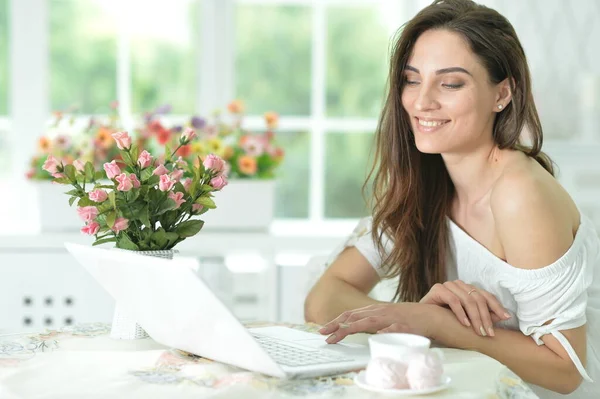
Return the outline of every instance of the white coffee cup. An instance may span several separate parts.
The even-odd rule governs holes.
[[[369,345],[371,358],[387,358],[404,363],[408,363],[410,359],[411,355],[418,353],[428,353],[431,343],[428,338],[414,334],[400,333],[382,333],[369,337]]]

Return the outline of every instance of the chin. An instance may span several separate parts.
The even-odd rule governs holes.
[[[415,141],[416,147],[419,152],[427,154],[439,154],[443,152],[444,148],[433,140],[419,140],[418,137]]]

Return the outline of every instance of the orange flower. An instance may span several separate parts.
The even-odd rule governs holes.
[[[41,137],[38,141],[38,146],[39,150],[43,153],[47,153],[50,151],[51,147],[51,141],[46,137]]]
[[[110,148],[113,144],[113,139],[111,135],[111,130],[108,129],[104,127],[100,127],[96,135],[95,141],[98,146],[105,149]]]
[[[228,160],[234,155],[234,151],[233,147],[229,146],[226,146],[223,151],[223,159]]]
[[[243,101],[237,99],[233,101],[232,101],[227,107],[229,111],[230,112],[234,114],[239,114],[244,112],[244,105]]]
[[[160,145],[164,145],[171,140],[172,135],[169,129],[162,128],[156,133],[157,137],[157,140]]]
[[[182,157],[184,158],[188,157],[191,153],[191,146],[189,145],[184,145],[179,148],[176,153],[177,155]]]
[[[243,174],[250,175],[254,175],[257,171],[257,162],[255,158],[248,156],[241,156],[238,160],[238,167],[241,173]]]
[[[277,113],[271,111],[265,113],[264,116],[267,126],[269,129],[273,129],[277,127],[278,125],[279,117]]]

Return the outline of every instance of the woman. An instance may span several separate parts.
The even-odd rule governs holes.
[[[600,283],[594,274],[600,263],[600,243],[589,219],[581,215],[571,198],[554,178],[551,160],[541,152],[542,130],[532,95],[530,76],[524,51],[511,24],[497,12],[467,0],[436,0],[405,25],[392,53],[389,80],[389,90],[376,135],[376,159],[373,184],[374,200],[371,234],[364,235],[340,254],[309,293],[305,305],[306,319],[325,325],[321,332],[328,335],[327,343],[336,343],[352,332],[409,332],[427,336],[446,346],[475,350],[497,359],[530,383],[542,399],[567,394],[574,398],[600,397]],[[381,278],[398,278],[397,297],[401,303],[380,303],[366,296]]]

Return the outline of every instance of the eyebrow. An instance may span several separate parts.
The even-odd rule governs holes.
[[[467,74],[471,76],[473,75],[470,72],[463,68],[459,67],[448,67],[450,68],[446,68],[440,69],[436,71],[436,75],[446,74],[447,73],[458,72]],[[405,70],[409,70],[417,73],[421,72],[416,68],[412,66],[408,65],[405,68]]]

